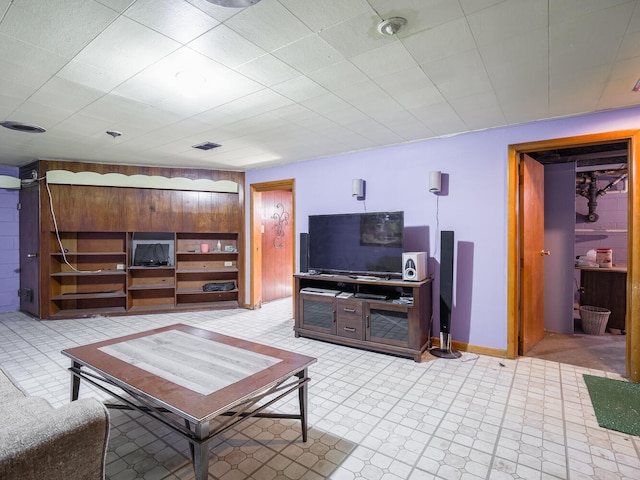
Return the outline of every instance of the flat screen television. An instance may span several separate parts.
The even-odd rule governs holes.
[[[402,211],[352,214],[315,215],[309,216],[308,259],[309,270],[321,273],[372,275],[394,277],[402,277],[402,261],[404,225],[404,215]]]

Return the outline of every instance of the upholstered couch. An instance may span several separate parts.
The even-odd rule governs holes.
[[[98,400],[90,398],[75,401],[55,409],[43,398],[26,395],[12,378],[0,366],[0,479],[7,480],[76,480],[104,480],[104,468],[109,429],[109,418],[106,408]]]

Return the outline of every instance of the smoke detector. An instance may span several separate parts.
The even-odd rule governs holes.
[[[377,29],[380,34],[387,36],[392,36],[399,32],[407,23],[407,19],[400,17],[391,17],[390,19],[384,20],[378,25]]]

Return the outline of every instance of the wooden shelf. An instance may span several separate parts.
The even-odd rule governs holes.
[[[232,290],[216,291],[203,291],[202,289],[190,288],[185,288],[183,289],[178,289],[176,292],[177,295],[201,295],[224,294],[229,294],[236,293],[239,291],[236,289]]]
[[[77,272],[73,271],[57,272],[51,274],[52,277],[63,277],[86,276],[92,276],[90,277],[99,276],[126,276],[126,271],[122,270],[102,270],[100,271],[83,271]]]
[[[49,255],[53,256],[57,256],[61,257],[66,256],[126,256],[126,252],[65,252],[64,254],[60,252],[54,252]]]
[[[175,289],[175,284],[142,284],[138,285],[131,285],[126,289],[129,291],[152,290],[158,290]]]
[[[221,267],[219,268],[199,268],[179,269],[175,272],[178,274],[215,273],[237,273],[238,269],[235,267]]]
[[[73,293],[57,295],[50,299],[54,301],[61,300],[77,300],[96,299],[117,298],[121,298],[126,296],[125,291],[120,291],[116,292],[101,292]]]
[[[122,314],[126,313],[126,307],[109,307],[107,308],[96,308],[76,309],[60,310],[52,314],[50,318],[56,319],[57,318],[79,318],[90,317],[98,315],[107,315]]]

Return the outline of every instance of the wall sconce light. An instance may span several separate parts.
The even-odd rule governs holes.
[[[359,200],[364,200],[366,193],[366,182],[362,179],[352,179],[352,196]]]

